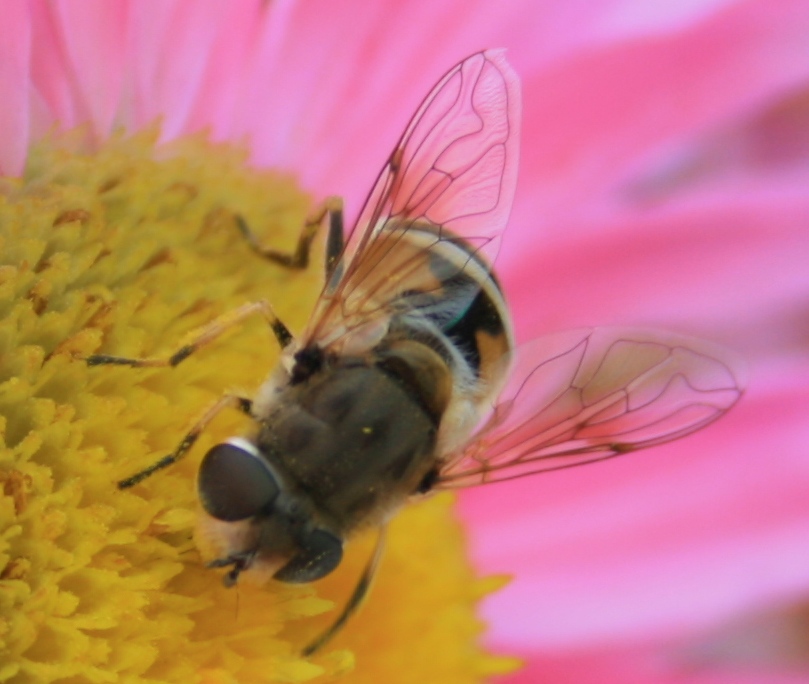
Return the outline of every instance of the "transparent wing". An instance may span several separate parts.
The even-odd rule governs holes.
[[[437,487],[452,488],[511,479],[533,473],[556,470],[601,460],[676,439],[708,425],[729,410],[741,396],[744,382],[743,363],[730,352],[704,341],[664,332],[624,328],[597,328],[567,332],[535,340],[515,350],[510,378],[497,403],[469,443],[460,452],[449,458],[442,470]]]
[[[440,290],[444,282],[465,268],[463,263],[439,275],[430,266],[430,256],[442,241],[467,245],[466,262],[473,268],[487,268],[495,258],[511,207],[516,183],[519,146],[520,89],[518,79],[500,50],[477,53],[458,64],[443,77],[420,106],[382,170],[349,237],[343,257],[318,302],[309,333],[310,340],[320,341],[362,324],[376,314],[383,313],[402,292],[434,292]]]

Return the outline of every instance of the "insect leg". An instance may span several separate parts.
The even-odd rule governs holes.
[[[225,558],[216,559],[208,563],[205,567],[212,568],[219,568],[233,566],[227,574],[223,576],[223,585],[228,588],[235,586],[237,584],[239,575],[247,569],[252,564],[259,549],[256,548],[234,554]]]
[[[340,260],[344,247],[344,219],[342,199],[337,197],[330,198],[334,205],[329,210],[329,230],[327,238],[325,264],[326,280],[331,286],[337,268],[336,279],[338,282],[342,274],[342,269]]]
[[[192,427],[172,453],[160,459],[141,471],[125,479],[118,482],[118,489],[125,489],[136,485],[156,472],[165,468],[175,463],[183,457],[194,444],[204,429],[219,412],[225,408],[230,407],[236,408],[247,414],[251,413],[252,405],[252,400],[236,395],[226,394],[210,407],[206,411],[203,415]]]
[[[378,569],[384,547],[386,532],[386,526],[381,526],[379,530],[373,552],[362,573],[353,593],[337,618],[323,633],[302,650],[303,657],[309,657],[319,650],[338,633],[348,620],[356,611],[367,594],[375,574]]]
[[[173,367],[177,365],[199,349],[217,338],[227,330],[233,327],[255,313],[259,313],[265,317],[282,349],[287,347],[293,340],[293,336],[277,316],[267,301],[260,301],[248,303],[212,321],[203,328],[196,338],[169,356],[162,358],[134,358],[105,355],[93,355],[86,357],[85,361],[89,366],[104,365],[125,365],[133,367]]]
[[[240,231],[249,245],[258,255],[288,268],[302,269],[308,267],[311,244],[318,230],[327,216],[329,217],[329,238],[327,244],[326,267],[327,275],[330,275],[330,264],[336,263],[337,258],[342,250],[343,212],[342,198],[337,197],[330,197],[306,220],[300,233],[295,251],[291,253],[284,252],[261,245],[255,235],[242,217],[236,214],[236,222]],[[335,231],[339,231],[339,244],[334,245],[334,235]]]

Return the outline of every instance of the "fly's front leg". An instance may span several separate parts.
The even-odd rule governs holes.
[[[238,553],[224,558],[216,559],[206,564],[207,568],[220,568],[232,566],[228,572],[223,578],[223,585],[228,588],[235,586],[241,573],[247,570],[253,563],[257,554],[258,548],[247,551]]]
[[[245,319],[257,313],[262,315],[268,322],[274,335],[283,350],[295,340],[285,325],[279,319],[268,302],[262,300],[246,304],[216,319],[205,326],[191,342],[182,346],[174,353],[167,357],[159,358],[134,358],[104,355],[93,355],[86,357],[85,361],[89,366],[104,365],[124,365],[134,367],[174,367],[198,350],[213,341],[229,329],[239,324]]]
[[[218,400],[215,404],[208,408],[201,418],[195,423],[172,453],[160,459],[144,469],[125,479],[118,482],[119,489],[129,488],[139,483],[156,472],[176,463],[190,450],[202,432],[218,413],[229,407],[236,408],[249,415],[252,409],[252,400],[236,395],[226,394]]]
[[[236,219],[238,228],[251,248],[262,257],[289,268],[302,269],[308,266],[312,241],[324,220],[328,217],[329,227],[326,249],[326,277],[330,278],[342,252],[344,244],[343,200],[338,197],[330,197],[305,221],[294,252],[288,253],[264,246],[260,243],[243,218],[237,214]]]

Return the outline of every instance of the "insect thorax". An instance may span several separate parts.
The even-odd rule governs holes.
[[[280,390],[269,414],[261,420],[256,442],[260,451],[285,476],[284,486],[303,494],[316,505],[320,523],[342,536],[363,525],[378,522],[402,504],[419,486],[432,468],[437,426],[432,410],[422,397],[424,377],[417,379],[407,370],[411,367],[396,354],[373,359],[347,358],[326,358],[322,369],[307,378]]]

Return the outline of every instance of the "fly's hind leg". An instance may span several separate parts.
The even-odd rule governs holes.
[[[237,214],[236,221],[238,227],[248,244],[259,256],[289,268],[302,269],[308,266],[312,241],[326,218],[328,217],[329,229],[326,248],[326,277],[330,278],[342,252],[344,244],[343,200],[338,197],[330,197],[305,221],[295,249],[291,254],[262,245],[243,218]]]
[[[129,477],[118,482],[118,489],[127,489],[139,483],[156,472],[176,463],[187,453],[213,418],[224,409],[229,407],[238,409],[244,413],[250,415],[252,408],[252,400],[236,395],[226,394],[210,407],[206,411],[191,428],[172,453],[160,459],[149,466]]]
[[[281,322],[267,301],[261,300],[246,304],[218,318],[206,325],[190,343],[184,345],[168,357],[133,358],[107,355],[93,355],[86,357],[85,361],[89,366],[104,365],[124,365],[134,367],[174,367],[187,358],[199,349],[216,339],[229,329],[239,324],[245,319],[257,313],[261,314],[268,322],[274,335],[283,350],[295,340],[287,327]]]

